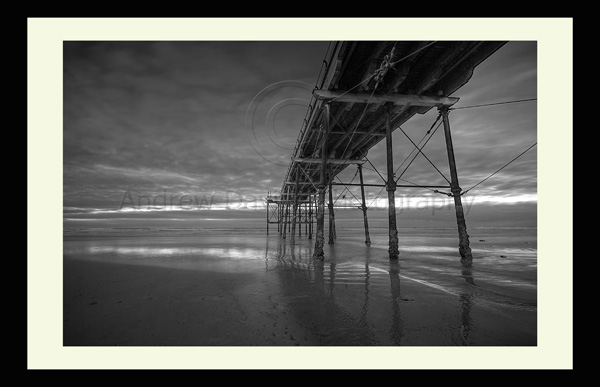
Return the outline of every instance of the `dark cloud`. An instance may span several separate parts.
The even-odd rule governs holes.
[[[315,84],[328,42],[64,42],[64,120],[63,149],[64,205],[68,207],[113,208],[122,200],[124,192],[155,195],[167,190],[178,194],[235,192],[248,197],[257,197],[279,189],[305,114],[311,87]],[[536,140],[536,111],[534,102],[454,111],[450,114],[461,183],[465,188],[500,167]],[[472,80],[455,94],[461,100],[455,107],[536,97],[536,48],[533,42],[510,42],[477,68]],[[536,154],[535,149],[481,188],[499,195],[536,194]],[[423,157],[419,155],[403,178],[420,183],[435,184],[445,182]],[[425,148],[426,155],[449,177],[442,129]],[[409,121],[403,128],[416,143],[437,117],[434,110]],[[413,148],[400,131],[394,133],[395,160],[398,166]],[[370,151],[369,158],[385,177],[384,141]],[[381,183],[375,172],[365,171],[366,182]],[[355,171],[349,169],[341,175],[342,180],[352,178]],[[262,89],[270,92],[255,98]]]
[[[476,184],[507,163],[537,141],[537,116],[536,101],[480,107],[469,106],[527,99],[537,98],[537,59],[535,42],[510,42],[477,67],[470,81],[454,94],[459,100],[449,117],[460,183],[464,190]],[[535,146],[519,159],[474,190],[473,194],[492,195],[498,198],[528,195],[530,199],[537,194],[537,150]],[[409,166],[402,178],[418,184],[444,184],[445,180],[423,156],[419,155]],[[423,151],[436,167],[449,179],[448,162],[443,127],[440,127],[426,146]],[[434,122],[438,113],[434,108],[423,115],[416,115],[401,127],[415,143],[419,142]],[[394,151],[394,161],[399,175],[412,159],[411,153],[415,148],[399,129],[393,133]],[[383,141],[370,150],[368,158],[386,178],[385,142]],[[364,179],[370,183],[382,183],[381,179],[375,172],[367,171]],[[354,172],[349,170],[344,172],[344,176],[351,178]],[[406,189],[402,193],[418,192],[413,189]],[[404,167],[397,168],[406,160]]]
[[[292,79],[314,83],[327,46],[325,42],[64,42],[64,179],[65,205],[77,207],[111,205],[127,190],[152,194],[167,189],[182,192],[224,192],[233,187],[256,194],[280,184],[275,177],[282,174],[281,168],[262,160],[248,143],[251,130],[246,121],[247,110],[252,100],[259,91],[275,82]],[[288,128],[292,121],[299,121],[304,113],[297,109],[290,115],[290,109],[281,109],[272,123]],[[286,146],[293,142],[291,129],[275,134],[283,137]],[[288,154],[289,149],[281,149],[276,157]],[[261,150],[272,155],[273,149]]]

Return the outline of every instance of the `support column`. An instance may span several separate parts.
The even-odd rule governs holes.
[[[329,186],[329,193],[328,191],[329,199],[328,209],[329,215],[329,237],[328,244],[334,244],[334,240],[336,239],[335,220],[334,207],[333,202],[332,185],[330,181]]]
[[[313,256],[314,259],[320,260],[324,260],[324,254],[323,250],[324,240],[324,213],[325,189],[325,185],[318,187],[318,195],[317,212],[316,227],[317,225],[316,234],[316,238]]]
[[[293,217],[293,202],[290,195],[290,202],[288,205],[288,234],[291,234],[292,229]]]
[[[281,236],[282,232],[282,212],[281,195],[278,204],[277,202],[278,208],[278,232]]]
[[[269,214],[270,216],[269,210],[270,210],[269,206],[269,202],[267,199],[266,214],[266,232],[268,236],[269,234]]]
[[[463,266],[468,267],[472,266],[472,254],[469,243],[469,235],[467,234],[466,225],[461,197],[461,189],[459,185],[458,177],[452,141],[448,116],[448,107],[445,106],[439,109],[442,115],[449,163],[451,178],[451,191],[454,199],[459,237],[459,252]]]
[[[302,218],[303,212],[302,208],[303,208],[302,204],[299,204],[298,207],[298,237],[301,238],[302,234],[302,224],[303,226]]]
[[[324,245],[324,214],[325,210],[324,206],[325,198],[327,164],[327,141],[329,133],[329,116],[330,112],[329,105],[325,103],[324,108],[323,130],[324,138],[321,150],[321,168],[320,181],[318,187],[317,220],[316,240],[313,255],[313,259],[323,261],[324,257],[323,247]]]
[[[284,206],[282,210],[283,214],[283,225],[282,223],[283,229],[283,234],[282,238],[286,240],[287,228],[288,209],[287,200],[288,202],[289,187],[290,186],[286,187],[284,197],[286,198],[284,202],[283,201],[283,206]]]
[[[299,178],[299,174],[297,169],[296,174],[296,181],[294,191],[293,217],[292,219],[291,240],[291,244],[294,245],[295,243],[295,237],[297,221],[298,203],[298,198]]]
[[[284,206],[281,198],[280,197],[279,208],[280,217],[279,219],[280,235],[283,235],[284,217]]]
[[[386,189],[388,193],[388,205],[389,227],[389,247],[388,251],[390,260],[397,260],[399,255],[398,244],[398,235],[396,221],[395,198],[396,183],[394,179],[393,154],[392,143],[391,113],[388,107],[386,114],[386,141],[387,163],[387,176]]]
[[[309,231],[308,232],[308,239],[312,239],[313,225],[313,209],[312,211],[313,205],[313,195],[311,194],[309,194],[309,214],[308,227]]]
[[[360,182],[362,205],[361,209],[363,213],[364,222],[365,236],[365,244],[371,244],[371,242],[369,232],[368,222],[367,215],[367,210],[365,198],[364,186],[362,169],[362,165],[358,163],[358,169],[360,181]]]
[[[304,203],[304,218],[305,234],[308,235],[308,207],[307,203]]]
[[[287,204],[287,213],[286,217],[287,221],[288,235],[292,230],[292,212],[290,209],[290,207],[292,207],[291,199],[289,200]]]

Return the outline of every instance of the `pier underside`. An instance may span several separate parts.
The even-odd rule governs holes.
[[[335,243],[335,221],[331,196],[331,186],[337,184],[336,176],[349,167],[358,168],[361,174],[362,209],[365,227],[365,243],[370,243],[361,166],[366,163],[369,150],[382,141],[386,143],[387,177],[382,183],[388,193],[389,231],[389,257],[393,260],[398,258],[398,240],[394,193],[398,184],[394,177],[394,151],[392,139],[393,132],[415,115],[435,109],[439,111],[438,119],[443,123],[450,174],[447,185],[419,186],[444,189],[454,198],[459,238],[459,251],[463,265],[470,266],[472,258],[461,201],[461,194],[450,129],[448,112],[459,99],[452,94],[468,82],[477,66],[507,42],[495,41],[362,41],[333,43],[324,61],[325,67],[318,79],[279,194],[267,196],[267,224],[275,222],[281,237],[294,239],[304,231],[307,238],[315,238],[314,259],[323,260],[325,209],[325,194],[329,190],[329,244]]]

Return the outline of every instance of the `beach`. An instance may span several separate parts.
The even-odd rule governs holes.
[[[537,342],[537,248],[536,227],[473,227],[469,231],[474,260],[472,268],[466,269],[459,263],[457,229],[450,227],[399,228],[400,259],[393,263],[388,258],[386,228],[374,226],[371,231],[372,245],[365,245],[362,227],[341,222],[334,245],[325,245],[325,261],[317,262],[311,258],[315,239],[308,239],[305,233],[291,245],[291,239],[281,239],[274,224],[268,236],[264,227],[196,228],[119,228],[66,230],[63,240],[63,345],[68,346],[535,346]]]
[[[550,86],[570,100],[572,20],[441,20],[428,25],[426,20],[398,19],[400,30],[410,33],[409,40],[391,40],[387,19],[365,20],[369,37],[345,40],[344,31],[356,36],[358,23],[337,18],[297,24],[295,20],[164,20],[107,20],[107,24],[41,20],[28,20],[28,111],[27,298],[27,369],[343,370],[573,369],[573,275],[570,146],[571,112],[554,99],[538,97]],[[310,222],[297,225],[295,238],[281,236],[276,221],[289,223]],[[567,181],[567,187],[550,186],[558,177]],[[156,39],[157,31],[168,31],[167,39]],[[342,35],[324,40],[334,29]],[[333,223],[337,235],[329,242]]]

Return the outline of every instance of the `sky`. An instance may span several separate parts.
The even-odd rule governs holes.
[[[63,47],[63,213],[103,213],[157,210],[240,209],[263,209],[265,194],[279,191],[315,84],[329,45],[327,41],[192,41],[74,42],[64,41]],[[536,101],[481,107],[475,105],[537,98],[537,42],[516,41],[508,43],[477,67],[471,80],[452,96],[460,98],[450,118],[460,185],[465,190],[487,177],[537,141]],[[485,205],[532,204],[537,203],[537,146],[533,148],[508,167],[471,191],[463,200]],[[444,184],[444,180],[423,156],[418,156],[401,177],[418,184]],[[423,150],[430,160],[449,178],[443,132],[441,128]],[[426,114],[414,116],[401,128],[417,143],[438,116],[433,108]],[[399,188],[396,200],[422,207],[425,200],[448,200],[445,196],[421,190]],[[414,147],[397,129],[394,134],[394,163],[399,167]],[[368,158],[385,178],[385,145],[383,141],[369,151]],[[371,206],[386,206],[386,193],[377,188],[368,188],[367,197]],[[359,190],[345,191],[339,186],[334,192],[341,205],[353,205]],[[365,164],[365,183],[382,183],[378,174]],[[339,174],[344,183],[352,180],[356,171],[350,168]]]

